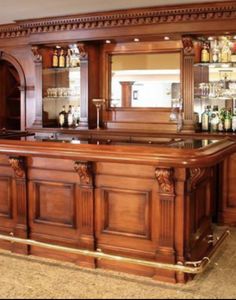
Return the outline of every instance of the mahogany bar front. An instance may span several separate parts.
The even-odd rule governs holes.
[[[98,140],[64,142],[60,141],[18,141],[0,140],[0,234],[71,248],[88,250],[130,258],[172,265],[190,265],[202,260],[214,248],[213,235],[214,222],[218,221],[220,216],[219,207],[223,207],[226,195],[226,186],[231,192],[235,192],[233,173],[228,172],[229,161],[236,151],[236,143],[229,139],[216,140],[170,139],[160,139],[159,143],[147,145],[123,141],[106,143]],[[84,267],[104,268],[148,276],[158,280],[175,283],[179,282],[183,283],[192,278],[192,274],[159,268],[148,267],[120,261],[100,259],[67,253],[0,240],[0,247],[16,253],[29,254],[70,261]]]

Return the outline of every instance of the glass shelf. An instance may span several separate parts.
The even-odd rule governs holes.
[[[43,100],[46,101],[51,101],[55,100],[53,101],[57,100],[55,101],[60,100],[71,101],[80,99],[80,95],[75,95],[77,96],[64,96],[58,97],[60,96],[52,97],[44,97]]]
[[[227,63],[197,63],[193,65],[195,66],[207,66],[213,68],[236,68],[236,62],[231,62]]]

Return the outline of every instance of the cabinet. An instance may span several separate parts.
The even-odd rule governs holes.
[[[236,130],[233,125],[234,115],[236,111],[236,63],[229,47],[228,61],[221,61],[224,57],[223,55],[224,47],[218,47],[219,54],[217,62],[213,62],[214,58],[215,48],[209,48],[209,62],[202,63],[198,62],[194,64],[194,107],[195,123],[198,130],[213,131],[231,131]],[[206,120],[202,118],[207,115],[209,125],[204,126]],[[217,37],[211,44],[215,45],[217,42]],[[227,40],[229,45],[235,45],[229,40]],[[217,119],[213,120],[216,114]],[[223,38],[222,36],[219,40],[220,42]],[[197,56],[195,52],[195,57]]]
[[[71,126],[75,127],[79,125],[80,111],[80,67],[76,67],[72,68],[44,68],[42,73],[43,79],[43,123],[44,127],[59,127],[58,117],[59,119],[59,114],[62,110],[64,105],[66,111],[68,112],[71,107],[73,115],[74,121]]]

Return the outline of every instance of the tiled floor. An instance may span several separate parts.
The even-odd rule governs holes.
[[[96,269],[97,270],[83,269],[71,264],[33,257],[27,257],[11,254],[5,251],[0,251],[0,299],[4,298],[11,299],[16,298],[27,299],[31,298],[62,299],[112,299],[181,299],[236,299],[236,228],[231,229],[232,234],[216,256],[213,262],[203,274],[199,275],[192,281],[184,285],[173,285],[156,282],[149,278],[141,277]]]

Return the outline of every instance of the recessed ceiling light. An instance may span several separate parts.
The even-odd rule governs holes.
[[[106,40],[106,43],[109,44],[112,42],[110,40]]]
[[[56,44],[56,48],[59,49],[62,47],[58,45],[57,46]]]
[[[213,41],[215,39],[212,37],[208,37],[209,42],[210,41]]]
[[[164,39],[165,40],[170,40],[170,37],[169,36],[165,36]]]
[[[139,42],[141,40],[138,38],[134,38],[134,42]]]

